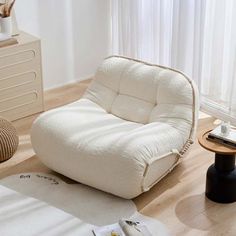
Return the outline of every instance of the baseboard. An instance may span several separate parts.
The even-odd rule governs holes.
[[[94,76],[94,74],[89,74],[91,75],[88,75],[84,77],[77,78],[76,77],[75,82],[80,82],[88,80],[91,80]]]
[[[67,85],[70,85],[75,83],[82,82],[87,80],[91,80],[94,76],[95,75],[87,75],[89,76],[78,78],[73,79],[75,80],[67,81],[68,82],[58,84],[54,86],[50,86],[50,87],[44,89],[44,93],[45,92],[55,89],[63,87]]]

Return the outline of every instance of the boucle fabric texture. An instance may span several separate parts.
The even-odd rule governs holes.
[[[114,56],[106,59],[98,69],[94,79],[82,99],[63,107],[52,110],[41,115],[34,124],[32,130],[32,143],[36,153],[47,166],[58,172],[82,183],[128,199],[133,198],[146,191],[173,169],[178,162],[180,156],[184,154],[193,141],[197,124],[198,102],[198,93],[193,82],[180,72],[165,67],[148,64],[143,62],[123,57]]]
[[[7,120],[2,117],[0,117],[0,162],[2,162],[7,160],[12,157],[17,149],[19,141],[17,133],[15,127]]]

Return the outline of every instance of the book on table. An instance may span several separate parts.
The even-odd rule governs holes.
[[[221,144],[232,148],[236,148],[236,130],[231,128],[228,134],[227,135],[223,134],[222,134],[221,130],[221,126],[218,126],[210,132],[209,133],[207,138],[208,140],[216,142]]]

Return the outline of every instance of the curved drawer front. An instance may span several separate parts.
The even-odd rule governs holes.
[[[9,119],[10,120],[15,120],[22,117],[30,115],[43,110],[43,96],[42,92],[41,87],[39,84],[33,85],[29,84],[29,85],[22,87],[16,87],[12,89],[7,90],[3,92],[0,92],[0,116],[2,116]]]
[[[13,74],[12,76],[6,77],[4,78],[0,78],[0,92],[4,90],[7,90],[16,87],[23,86],[27,84],[32,83],[36,80],[38,72],[35,70],[36,71],[31,71],[20,73]]]
[[[5,80],[4,84],[5,83],[6,84],[8,83],[6,81],[10,80],[12,81],[12,77],[16,77],[22,75],[21,79],[24,75],[21,74],[26,74],[30,72],[41,71],[40,65],[34,61],[30,61],[32,62],[28,62],[17,64],[13,65],[15,66],[3,67],[5,68],[0,69],[0,85],[1,87],[1,83]],[[17,80],[16,79],[16,84],[20,83]],[[37,74],[39,74],[38,72]],[[41,79],[40,77],[39,79]]]
[[[3,56],[0,56],[0,70],[6,67],[14,66],[14,65],[23,63],[31,61],[36,57],[36,51],[33,49],[29,49],[27,50],[21,51],[12,53],[12,52]]]
[[[2,100],[0,100],[0,108],[1,112],[11,111],[12,110],[16,108],[20,107],[34,103],[38,99],[38,95],[39,96],[37,91],[31,91],[15,96],[11,96],[6,99]]]

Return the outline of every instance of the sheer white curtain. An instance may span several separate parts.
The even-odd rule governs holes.
[[[236,0],[130,0],[111,0],[112,34],[112,47],[113,53],[137,58],[151,62],[168,66],[181,70],[196,81],[200,91],[202,108],[217,117],[236,123],[236,15]]]

